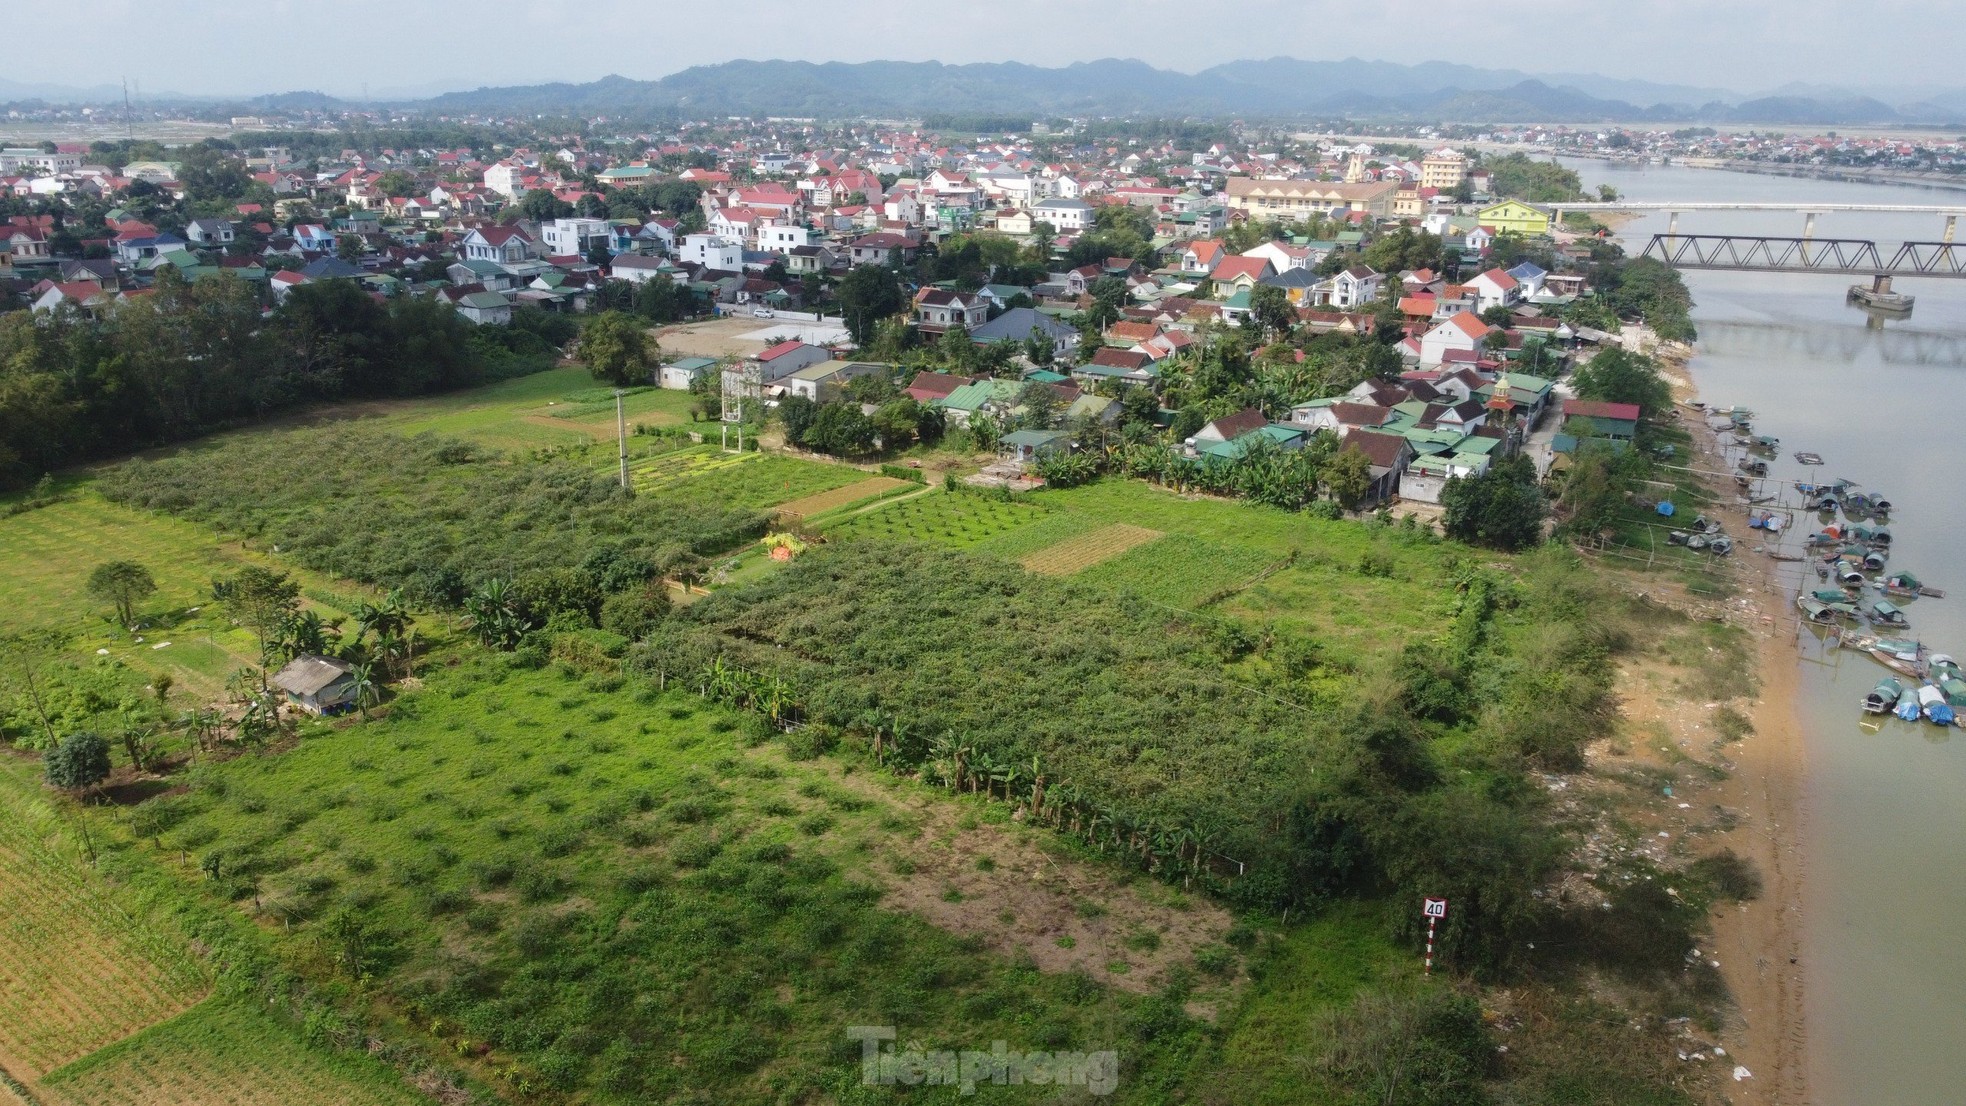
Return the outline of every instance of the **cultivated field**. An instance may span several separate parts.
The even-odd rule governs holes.
[[[35,1088],[43,1106],[403,1106],[417,1106],[430,1100],[405,1086],[388,1068],[365,1057],[326,1054],[301,1045],[290,1031],[252,1008],[216,997],[60,1071]]]
[[[849,466],[826,464],[758,453],[727,453],[715,446],[705,445],[673,451],[630,463],[630,478],[637,490],[682,495],[723,506],[747,508],[773,507],[868,480],[865,472]]]
[[[1076,577],[1085,582],[1126,591],[1169,606],[1191,608],[1249,581],[1279,559],[1266,551],[1243,546],[1221,544],[1178,533],[1158,538],[1088,568]]]
[[[898,501],[893,505],[847,518],[833,532],[843,540],[862,537],[927,542],[965,549],[1039,521],[1045,514],[1040,508],[979,495],[939,493]]]
[[[809,518],[902,489],[920,487],[910,482],[890,477],[875,477],[779,504],[776,509],[782,515]]]
[[[74,855],[45,804],[16,790],[12,779],[0,781],[0,1067],[30,1084],[49,1072],[184,1009],[204,995],[210,983],[183,948],[174,948],[121,909],[82,856]]]
[[[1134,548],[1154,541],[1164,535],[1159,531],[1124,523],[1114,523],[1044,548],[1023,557],[1020,562],[1031,571],[1052,575],[1071,575],[1099,563],[1121,555]]]

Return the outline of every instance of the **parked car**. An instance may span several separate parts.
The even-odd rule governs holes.
[[[775,317],[775,313],[772,309],[763,307],[755,307],[750,311],[753,317],[765,319],[770,319]]]

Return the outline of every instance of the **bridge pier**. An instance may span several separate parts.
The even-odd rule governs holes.
[[[1957,214],[1946,214],[1942,241],[1949,244],[1953,242],[1955,238],[1956,223],[1958,218]]]

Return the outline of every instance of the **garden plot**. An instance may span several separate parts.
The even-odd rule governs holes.
[[[364,1056],[330,1055],[304,1045],[261,1012],[215,998],[54,1074],[34,1090],[42,1106],[256,1106],[277,1103],[281,1106],[413,1106],[430,1101],[404,1086],[387,1067]]]
[[[1022,558],[1021,563],[1031,571],[1051,575],[1070,575],[1123,554],[1132,549],[1150,543],[1164,535],[1160,531],[1123,523],[1114,523],[1041,549]]]
[[[1079,574],[1078,580],[1133,593],[1147,599],[1176,607],[1193,608],[1254,578],[1277,559],[1252,548],[1219,545],[1177,532],[1137,546],[1113,558],[1096,563]]]
[[[853,516],[834,528],[830,535],[839,538],[869,538],[926,542],[965,549],[1042,520],[1047,513],[1041,508],[982,495],[948,492],[898,500],[893,505]]]
[[[808,518],[901,489],[920,487],[910,482],[890,477],[877,477],[858,481],[829,490],[779,504],[775,510],[782,515]]]
[[[186,1008],[205,993],[207,981],[187,956],[173,955],[116,905],[83,861],[48,845],[28,803],[9,795],[0,807],[0,1064],[16,1077],[31,1080]]]

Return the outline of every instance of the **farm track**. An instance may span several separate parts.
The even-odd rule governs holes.
[[[1042,574],[1063,576],[1070,575],[1163,537],[1163,532],[1126,523],[1113,523],[1047,547],[1022,558],[1020,563],[1030,571]]]

